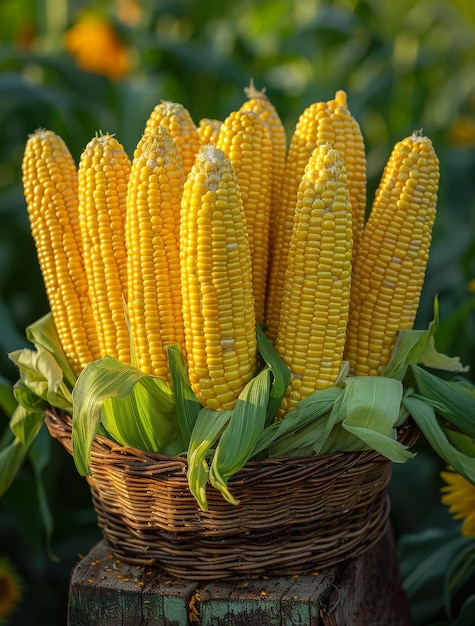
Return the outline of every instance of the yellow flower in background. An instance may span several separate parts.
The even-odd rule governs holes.
[[[17,576],[11,564],[5,559],[0,559],[0,619],[7,617],[11,614],[21,598],[21,587]]]
[[[453,122],[448,130],[448,139],[449,143],[457,147],[466,148],[475,146],[475,120],[474,116],[467,113],[461,113]]]
[[[128,48],[118,35],[111,23],[104,17],[93,14],[86,14],[66,32],[64,39],[65,48],[75,58],[76,62],[81,69],[93,73],[106,76],[112,79],[118,79],[124,77],[130,72],[130,57]]]
[[[462,527],[462,535],[468,537],[475,536],[475,486],[450,468],[441,473],[441,477],[448,484],[441,489],[443,495],[441,499],[442,503],[449,507],[449,511],[454,519],[464,519]]]

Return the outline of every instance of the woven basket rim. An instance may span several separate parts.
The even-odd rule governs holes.
[[[188,465],[186,457],[170,455],[146,450],[140,448],[123,445],[97,432],[92,443],[91,454],[95,463],[108,462],[112,455],[116,461],[116,456],[122,457],[131,457],[144,462],[177,464],[177,468],[184,472]],[[374,449],[367,449],[358,451],[337,451],[319,455],[278,457],[267,457],[261,460],[249,460],[239,472],[230,478],[230,482],[237,480],[240,473],[250,471],[267,466],[314,463],[317,459],[322,463],[343,459],[350,465],[352,460],[356,462],[364,458],[367,462],[376,461],[392,463],[392,462]],[[72,432],[72,418],[68,413],[62,410],[51,407],[45,410],[45,420],[51,436],[58,439],[70,439]],[[418,440],[419,430],[410,417],[404,424],[397,428],[397,440],[410,448]],[[65,446],[72,453],[71,445]]]

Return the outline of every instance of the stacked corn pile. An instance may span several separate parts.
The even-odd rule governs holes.
[[[108,134],[95,136],[85,148],[77,168],[64,141],[50,130],[38,130],[28,139],[23,164],[23,180],[31,228],[57,332],[66,355],[76,376],[90,363],[108,355],[143,372],[170,381],[167,347],[178,344],[186,362],[190,383],[201,405],[211,409],[232,409],[246,384],[258,373],[260,363],[255,328],[263,323],[268,337],[290,371],[290,381],[277,413],[279,418],[303,398],[336,383],[346,363],[352,376],[379,375],[387,365],[398,331],[412,328],[420,299],[435,216],[439,174],[438,160],[430,140],[419,131],[397,143],[386,165],[367,220],[365,147],[360,127],[348,108],[345,92],[339,90],[332,101],[312,103],[300,116],[287,149],[283,123],[268,97],[251,86],[241,107],[222,121],[202,119],[197,126],[181,104],[161,101],[153,110],[131,161],[116,138]]]

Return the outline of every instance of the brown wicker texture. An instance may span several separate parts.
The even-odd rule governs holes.
[[[92,475],[88,477],[99,525],[114,554],[126,562],[159,567],[168,574],[187,579],[208,580],[260,574],[271,575],[303,574],[326,568],[363,553],[376,543],[385,532],[389,513],[388,488],[392,463],[375,452],[337,453],[308,458],[269,459],[259,462],[250,462],[229,481],[230,490],[240,503],[236,506],[228,503],[210,486],[207,493],[210,511],[202,512],[188,489],[186,460],[119,446],[106,438],[97,436],[93,444],[91,461]],[[66,414],[49,410],[46,420],[49,431],[71,453],[71,420]],[[409,446],[417,440],[417,429],[411,423],[399,431],[399,439]]]

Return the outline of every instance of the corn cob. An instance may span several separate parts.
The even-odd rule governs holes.
[[[334,99],[328,102],[330,117],[335,134],[333,147],[338,150],[344,160],[348,178],[348,187],[351,204],[353,231],[353,262],[355,261],[360,241],[364,230],[366,207],[366,162],[364,141],[359,124],[348,109],[346,93],[342,90],[337,90]]]
[[[125,363],[130,363],[130,343],[126,320],[124,304],[127,298],[127,261],[125,241],[125,216],[127,185],[130,172],[130,161],[121,144],[112,135],[100,135],[93,138],[86,146],[81,156],[78,171],[79,193],[79,210],[85,267],[94,319],[99,339],[100,355],[110,355]]]
[[[345,358],[350,362],[351,372],[355,375],[380,375],[389,359],[398,330],[412,329],[417,311],[424,279],[436,209],[439,175],[439,163],[431,141],[416,131],[412,136],[406,138],[396,144],[385,167],[364,232],[354,269]]]
[[[313,152],[299,186],[294,227],[290,243],[281,316],[275,345],[284,362],[291,371],[291,381],[281,406],[280,415],[305,396],[334,384],[341,368],[344,347],[350,295],[352,244],[352,221],[346,175],[346,169],[339,153],[328,144],[322,144]]]
[[[272,160],[271,201],[275,211],[280,199],[280,189],[284,173],[287,144],[285,129],[281,119],[274,106],[265,93],[265,89],[258,91],[255,87],[252,79],[250,85],[244,91],[248,99],[240,107],[240,111],[252,111],[258,114],[267,126],[272,146]],[[270,245],[273,246],[274,236],[274,230],[271,228],[270,237]]]
[[[182,160],[185,173],[187,175],[193,166],[196,156],[201,146],[201,142],[198,130],[188,110],[181,104],[168,101],[162,101],[155,106],[146,123],[144,134],[151,132],[155,128],[159,126],[165,127],[169,135],[175,142]]]
[[[90,362],[99,357],[99,345],[88,294],[88,288],[83,258],[79,224],[77,170],[72,157],[63,139],[51,131],[39,129],[27,141],[22,166],[22,177],[31,230],[52,314],[60,341],[73,370],[77,375]]]
[[[136,366],[144,372],[169,379],[166,346],[178,342],[184,351],[184,335],[180,280],[179,235],[180,207],[185,177],[182,161],[175,144],[163,127],[159,127],[142,137],[135,151],[128,187],[126,222],[126,235],[128,255],[128,308],[130,331]]]
[[[222,123],[222,121],[215,119],[206,118],[202,118],[199,122],[198,127],[198,131],[200,139],[202,145],[205,145],[209,143],[215,145],[217,140]]]
[[[281,200],[277,207],[274,242],[271,249],[271,262],[268,283],[266,310],[266,323],[268,327],[268,335],[271,340],[275,340],[278,326],[284,285],[284,279],[298,189],[305,167],[314,148],[327,142],[338,150],[345,163],[352,210],[359,216],[355,221],[361,229],[361,215],[364,215],[364,208],[357,208],[357,202],[363,202],[362,191],[366,185],[364,176],[365,168],[365,152],[363,139],[357,124],[353,119],[346,106],[346,93],[338,91],[333,101],[314,103],[305,109],[298,120],[292,137],[287,155],[284,176],[280,193]],[[354,233],[354,237],[357,241],[360,237]],[[359,198],[353,199],[352,192]]]
[[[230,161],[237,176],[245,213],[252,263],[252,276],[256,318],[259,323],[264,321],[264,312],[269,242],[268,244],[269,225],[271,210],[271,166],[272,150],[269,135],[265,124],[257,114],[250,111],[234,111],[224,120],[216,145]]]
[[[250,252],[243,206],[236,175],[228,159],[215,146],[207,145],[199,152],[194,166],[185,183],[181,212],[180,241],[181,276],[186,349],[190,382],[202,404],[213,409],[232,409],[240,392],[256,372],[256,340]]]

